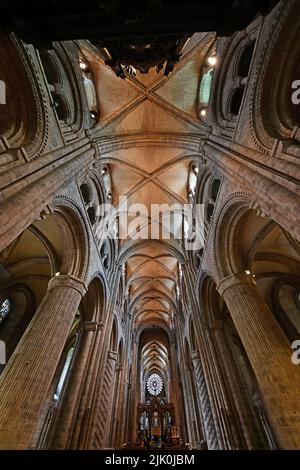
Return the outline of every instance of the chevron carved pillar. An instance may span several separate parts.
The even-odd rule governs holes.
[[[195,380],[197,386],[203,419],[208,449],[212,450],[216,450],[219,448],[218,443],[218,437],[216,431],[210,402],[206,383],[203,371],[200,357],[197,351],[191,353],[194,370]]]

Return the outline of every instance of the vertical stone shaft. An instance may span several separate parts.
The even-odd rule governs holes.
[[[107,447],[114,447],[118,438],[118,434],[121,430],[121,425],[123,398],[123,386],[122,388],[123,382],[122,378],[123,376],[123,367],[118,364],[117,363],[115,373],[115,378],[114,393],[112,403],[113,403],[112,408],[112,412],[110,418],[110,424],[109,428],[110,430],[107,437]]]
[[[88,364],[97,326],[97,322],[84,322],[80,340],[79,348],[76,353],[74,363],[71,370],[67,385],[66,393],[64,395],[61,409],[60,409],[57,421],[55,435],[51,447],[54,449],[69,449],[73,432],[74,422],[75,422],[80,399],[84,385],[84,381],[87,373],[87,366]]]
[[[207,441],[208,449],[213,450],[219,449],[218,442],[218,437],[216,431],[210,402],[206,383],[200,359],[198,353],[194,354],[192,352],[192,360],[194,368],[194,372],[200,401],[205,430],[205,433]]]
[[[243,433],[244,441],[244,446],[248,449],[254,449],[258,447],[258,440],[255,429],[254,429],[251,416],[247,408],[244,395],[238,376],[238,371],[234,364],[234,361],[228,346],[224,332],[223,325],[222,327],[214,326],[214,333],[224,368],[230,392],[230,397],[237,410],[238,418],[241,429]]]
[[[45,399],[71,327],[73,319],[85,289],[81,281],[71,276],[57,276],[50,281],[48,290],[35,315],[13,355],[0,379],[0,440],[2,449],[27,449],[36,426],[40,411]]]
[[[189,441],[190,445],[194,448],[196,448],[197,440],[195,429],[193,423],[195,423],[196,417],[195,409],[195,405],[193,397],[191,381],[190,372],[188,368],[189,364],[185,364],[185,374],[183,374],[181,378],[184,389],[184,401],[186,413],[187,421],[187,429]]]
[[[222,423],[225,449],[241,449],[241,442],[236,424],[234,419],[234,415],[230,400],[223,373],[223,366],[220,360],[214,339],[211,330],[208,326],[204,326],[207,348],[210,352],[211,361],[210,365],[214,373],[214,385],[217,393],[218,405],[218,410],[220,414],[220,422]]]
[[[300,382],[300,370],[291,361],[292,350],[284,334],[272,313],[260,296],[253,281],[244,274],[227,276],[219,285],[218,290],[223,296],[251,363],[261,389],[268,416],[279,445],[284,449],[300,449],[300,400],[299,396]]]
[[[93,444],[93,449],[99,449],[105,446],[107,438],[108,438],[107,434],[108,432],[110,419],[112,411],[114,387],[115,383],[115,373],[117,357],[117,352],[113,351],[108,351],[107,361],[104,374],[103,381],[100,393],[101,393],[99,404],[97,408],[97,419],[95,432]]]
[[[97,376],[99,363],[101,362],[101,352],[103,349],[104,336],[103,332],[104,324],[100,322],[95,333],[95,340],[92,346],[91,356],[89,359],[87,366],[87,372],[81,396],[71,440],[70,445],[70,449],[86,449],[88,446],[88,431],[90,428],[91,409],[92,409],[93,398],[97,383]]]

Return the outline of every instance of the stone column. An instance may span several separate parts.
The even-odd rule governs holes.
[[[0,379],[0,449],[27,449],[36,427],[40,411],[45,399],[71,327],[74,317],[82,297],[86,291],[84,283],[76,277],[60,275],[50,280],[48,290],[37,311],[10,360]]]
[[[115,376],[116,362],[118,357],[118,353],[110,350],[107,355],[107,360],[104,375],[102,378],[102,383],[98,405],[94,412],[97,413],[96,420],[95,433],[93,437],[93,442],[92,449],[99,449],[104,447],[108,439],[109,424],[110,422],[112,411],[114,387],[115,383]]]
[[[120,389],[122,385],[122,380],[120,380],[120,376],[122,378],[123,366],[119,364],[116,364],[115,375],[113,396],[112,405],[112,412],[110,418],[110,430],[109,435],[107,441],[107,447],[113,447],[116,443],[118,436],[118,432],[120,432],[121,417],[120,414],[122,410],[122,393]]]
[[[209,397],[206,383],[201,363],[201,360],[198,352],[191,352],[193,366],[194,368],[194,373],[196,381],[203,419],[208,449],[213,450],[219,449],[218,442],[218,438],[215,426]]]
[[[137,438],[137,406],[140,401],[140,394],[139,379],[138,370],[139,372],[138,364],[140,364],[140,358],[138,354],[138,341],[134,340],[133,344],[132,361],[132,366],[131,389],[131,395],[130,412],[131,416],[130,431],[130,439],[131,443],[135,442]]]
[[[211,322],[210,326],[215,337],[222,363],[222,367],[227,380],[226,381],[229,388],[229,392],[232,403],[232,407],[236,410],[235,414],[238,427],[242,429],[243,433],[242,444],[243,448],[252,449],[258,448],[258,437],[255,428],[254,429],[252,418],[246,405],[244,392],[240,383],[238,371],[234,363],[234,361],[224,333],[224,325],[222,321],[215,320]]]
[[[183,397],[185,408],[187,420],[187,430],[189,442],[193,449],[195,449],[197,445],[197,437],[195,433],[195,424],[196,420],[195,405],[193,397],[191,379],[190,373],[189,364],[184,363],[184,374],[182,374],[181,379],[183,387]]]
[[[131,383],[129,379],[127,383],[126,404],[126,411],[124,427],[124,442],[127,443],[129,442],[131,435],[131,425],[132,427],[131,418],[131,412],[130,414],[131,402],[132,398],[131,393]]]
[[[118,413],[120,420],[119,428],[115,430],[115,438],[113,444],[114,446],[121,447],[127,440],[128,403],[128,399],[130,392],[130,385],[126,378],[127,376],[127,364],[124,364],[121,377],[120,386],[120,405]],[[127,357],[125,354],[125,360]]]
[[[286,449],[300,449],[300,399],[299,395],[300,383],[300,369],[291,362],[292,351],[291,346],[271,311],[261,297],[252,278],[243,273],[229,276],[219,283],[218,290],[224,298],[252,366],[261,390],[268,417],[280,448]]]
[[[203,336],[206,359],[206,365],[204,360],[203,363],[203,368],[205,363],[206,370],[204,369],[206,377],[210,377],[210,385],[214,396],[215,410],[217,417],[215,424],[218,423],[218,429],[221,434],[221,441],[219,441],[219,448],[226,450],[239,449],[237,431],[233,421],[233,415],[230,400],[225,385],[222,368],[214,340],[213,340],[210,327],[207,325],[202,325]]]
[[[97,329],[95,333],[95,340],[92,345],[92,349],[90,357],[88,361],[86,375],[83,388],[80,399],[80,403],[77,411],[76,418],[72,434],[72,438],[70,442],[69,449],[84,449],[87,441],[87,430],[90,429],[90,421],[93,398],[97,382],[98,366],[101,361],[101,353],[103,349],[104,337],[103,331],[105,323],[101,322],[97,324]]]
[[[223,450],[228,449],[227,442],[227,425],[224,421],[222,394],[220,393],[217,375],[214,366],[214,358],[207,337],[207,330],[201,321],[201,315],[198,313],[200,308],[195,296],[195,280],[189,269],[185,269],[185,278],[187,282],[187,286],[193,314],[192,315],[195,329],[197,348],[201,357],[201,362],[212,411],[213,415],[216,432],[218,439],[218,449]]]
[[[178,430],[180,429],[181,420],[181,416],[180,391],[178,386],[179,380],[178,374],[177,363],[175,343],[173,337],[170,342],[170,361],[171,369],[170,398],[170,402],[174,404],[174,414],[175,424]]]
[[[82,325],[82,329],[78,351],[76,351],[74,360],[66,387],[66,391],[63,396],[61,405],[55,426],[56,429],[53,441],[51,447],[53,449],[68,449],[73,435],[73,431],[81,396],[83,389],[88,368],[91,351],[95,338],[95,334],[98,328],[98,323],[94,321],[85,321]]]

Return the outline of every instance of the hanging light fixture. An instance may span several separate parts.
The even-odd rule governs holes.
[[[208,57],[207,62],[210,64],[208,65],[215,66],[217,63],[217,57],[213,55],[212,55]]]

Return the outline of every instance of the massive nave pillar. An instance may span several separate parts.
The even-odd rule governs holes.
[[[291,360],[292,352],[291,346],[272,313],[261,297],[253,280],[245,274],[235,274],[226,278],[219,283],[218,290],[223,297],[226,303],[254,371],[261,390],[267,413],[279,446],[284,449],[300,449],[300,399],[299,395],[300,383],[300,368],[293,364]]]
[[[72,276],[59,275],[50,280],[47,292],[18,346],[11,358],[0,379],[0,440],[2,449],[27,449],[36,426],[40,411],[45,399],[71,327],[76,312],[82,297],[87,292],[82,281]]]

